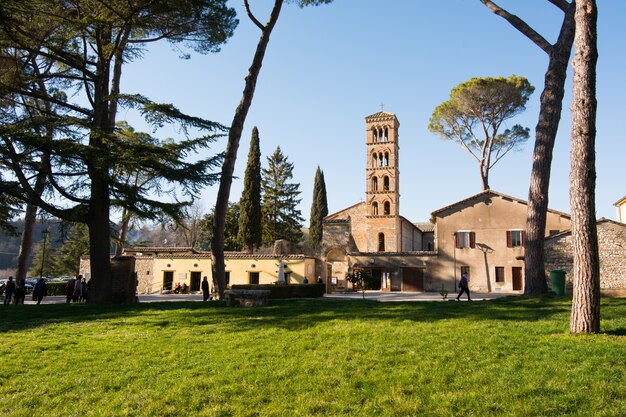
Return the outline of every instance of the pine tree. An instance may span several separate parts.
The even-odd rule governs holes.
[[[312,249],[319,249],[322,240],[323,228],[323,220],[328,214],[327,197],[323,171],[322,172],[318,166],[315,176],[313,194],[310,218],[309,237],[309,243]]]
[[[89,232],[86,225],[79,223],[74,223],[62,247],[55,253],[54,262],[53,274],[60,276],[65,275],[72,276],[78,274],[80,265],[80,257],[89,253]]]
[[[262,180],[263,202],[262,208],[263,220],[263,244],[267,246],[272,245],[276,240],[283,239],[293,242],[298,242],[302,236],[301,227],[304,220],[301,216],[301,212],[296,208],[301,199],[297,198],[300,193],[298,183],[288,183],[292,176],[293,164],[289,162],[278,146],[276,151],[267,158],[269,168],[262,168]]]
[[[247,165],[244,178],[244,188],[240,202],[240,212],[238,234],[238,240],[242,247],[252,254],[255,246],[258,248],[261,244],[262,240],[262,224],[261,201],[261,169],[259,139],[258,130],[256,126],[253,129],[251,139]]]

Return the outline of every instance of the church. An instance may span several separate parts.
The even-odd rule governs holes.
[[[364,201],[329,215],[324,219],[321,258],[321,268],[330,292],[350,288],[345,276],[357,271],[368,271],[379,282],[381,291],[454,291],[462,273],[470,278],[470,287],[473,291],[518,293],[523,291],[523,251],[525,232],[527,202],[491,190],[487,190],[432,212],[430,223],[415,223],[400,215],[400,186],[399,121],[394,114],[383,111],[365,117],[366,196]],[[570,215],[549,209],[547,218],[546,237],[570,229]]]

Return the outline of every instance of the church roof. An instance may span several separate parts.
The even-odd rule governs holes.
[[[377,121],[390,120],[390,119],[395,120],[399,125],[398,119],[397,119],[395,114],[383,111],[381,111],[365,117],[366,122],[373,122]]]
[[[427,223],[422,222],[420,223],[415,223],[415,225],[420,231],[425,232],[434,232],[435,226],[434,224],[429,222]]]

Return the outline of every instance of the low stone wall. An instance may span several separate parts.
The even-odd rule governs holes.
[[[616,222],[608,220],[600,220],[597,225],[599,254],[600,260],[600,287],[607,293],[616,292],[607,290],[626,290],[626,224]],[[571,291],[573,284],[572,280],[573,274],[573,257],[572,236],[569,231],[545,240],[545,260],[546,274],[551,270],[560,269],[566,271],[566,288]]]

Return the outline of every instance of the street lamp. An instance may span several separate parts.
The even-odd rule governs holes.
[[[453,248],[454,256],[454,283],[453,292],[456,292],[457,286],[456,281],[457,283],[457,279],[456,252],[456,245],[457,247],[456,240],[456,232],[452,232],[452,241],[454,249]]]
[[[40,279],[41,279],[43,275],[44,264],[45,262],[46,248],[47,239],[49,234],[49,230],[47,228],[41,232],[44,240],[43,245],[42,257],[40,273]]]

